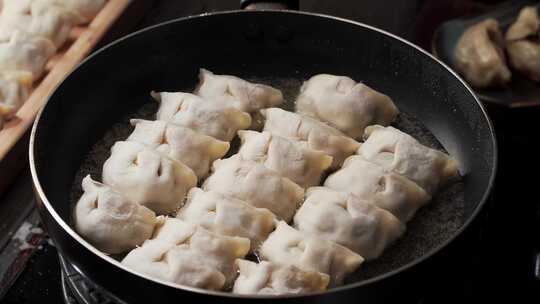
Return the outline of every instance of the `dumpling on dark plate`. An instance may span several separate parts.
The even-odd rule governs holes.
[[[510,65],[515,69],[524,74],[535,81],[540,81],[540,48],[539,39],[540,20],[536,8],[531,6],[522,9],[516,21],[509,28],[505,36]]]
[[[511,77],[511,73],[506,64],[505,60],[503,47],[504,41],[498,22],[494,19],[490,18],[476,24],[467,29],[460,38],[454,52],[454,66],[472,86],[481,88],[504,84],[510,81]]]

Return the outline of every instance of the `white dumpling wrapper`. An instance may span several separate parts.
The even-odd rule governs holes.
[[[459,175],[457,161],[445,153],[428,147],[423,145],[411,136],[393,127],[384,127],[376,125],[366,128],[365,141],[358,150],[358,154],[368,160],[383,166],[386,170],[395,172],[406,177],[415,182],[432,195],[438,190],[440,186],[444,186],[450,180],[455,178]]]
[[[32,75],[28,72],[18,72],[8,72],[0,73],[0,118],[10,119],[23,104],[27,100],[32,83]]]
[[[0,16],[0,40],[7,40],[17,31],[25,32],[29,35],[44,38],[52,41],[57,48],[61,47],[68,38],[75,21],[74,15],[65,9],[57,5],[52,5],[45,1],[40,0],[29,3],[27,7],[23,6],[17,9],[5,9]]]
[[[324,172],[331,166],[333,160],[331,156],[322,151],[311,149],[306,142],[300,142],[266,132],[242,131],[238,131],[238,135],[241,140],[242,144],[238,152],[238,154],[242,159],[256,161],[277,172],[282,176],[288,178],[302,187],[307,188],[313,186],[318,185]]]
[[[77,203],[74,209],[74,222],[76,231],[98,249],[109,254],[116,254],[125,252],[138,246],[151,237],[157,220],[154,212],[143,206],[129,201],[126,197],[107,186],[92,180],[90,176],[86,176],[82,182],[83,194]]]
[[[394,172],[389,172],[379,165],[369,161],[358,155],[353,155],[346,160],[342,168],[331,175],[325,181],[324,186],[334,190],[348,192],[352,193],[365,200],[377,206],[390,212],[402,222],[405,223],[411,219],[419,208],[428,203],[432,196],[414,182]]]
[[[174,160],[148,147],[136,142],[117,142],[111,149],[111,155],[103,165],[103,182],[119,191],[134,202],[146,206],[158,214],[168,214],[177,210],[181,205],[189,189],[195,187],[197,183],[197,177],[191,169],[182,163]]]
[[[283,221],[279,221],[276,230],[270,234],[268,238],[262,245],[260,251],[260,255],[263,259],[281,266],[286,266],[293,265],[305,271],[314,271],[328,274],[330,278],[330,286],[337,286],[342,284],[345,276],[355,271],[363,263],[364,258],[349,249],[338,244],[324,239],[317,236],[301,232],[293,228]]]
[[[306,199],[294,217],[294,225],[299,230],[337,243],[346,247],[359,254],[367,260],[372,260],[378,258],[386,248],[405,233],[405,225],[389,212],[365,201],[350,193],[336,191],[323,187],[314,187],[309,189],[306,194]]]
[[[250,113],[255,112],[261,109],[280,105],[283,101],[283,95],[281,91],[270,86],[256,83],[252,83],[235,76],[225,75],[217,75],[205,69],[200,69],[199,76],[199,84],[193,93],[211,101],[229,105],[241,111]]]
[[[168,282],[194,287],[212,290],[221,290],[225,284],[225,276],[217,269],[207,263],[207,258],[187,248],[157,240],[146,240],[142,246],[133,250],[123,259],[122,264],[135,271],[155,279],[159,279]]]
[[[233,262],[239,258],[244,258],[250,249],[250,240],[246,238],[235,236],[227,236],[214,233],[198,225],[191,224],[175,218],[167,218],[163,225],[157,227],[154,235],[154,239],[176,244],[176,246],[187,246],[191,250],[207,259],[205,263],[210,265],[217,269],[224,274],[226,286],[231,286],[237,274],[237,270]],[[193,233],[188,236],[184,231],[192,229]],[[193,228],[187,228],[188,226]]]
[[[357,141],[345,135],[337,129],[315,119],[306,116],[276,108],[269,108],[260,111],[265,118],[264,130],[277,135],[300,141],[306,141],[309,147],[315,150],[320,150],[333,157],[333,162],[330,169],[335,169],[341,166],[344,160],[349,156],[355,153],[360,145]]]
[[[232,293],[243,294],[278,295],[285,294],[299,294],[313,292],[318,292],[326,290],[329,282],[329,276],[320,272],[308,271],[302,270],[295,266],[291,265],[281,267],[266,261],[255,263],[247,260],[239,259],[235,261],[239,271],[239,275],[235,282]]]
[[[267,209],[253,207],[245,202],[231,197],[227,197],[214,191],[205,191],[199,188],[192,188],[188,194],[187,200],[184,206],[178,212],[176,217],[190,223],[197,224],[215,233],[223,235],[244,237],[250,239],[252,250],[264,241],[275,226],[275,216]]]
[[[234,261],[239,258],[244,258],[250,248],[250,240],[245,238],[226,236],[215,234],[199,226],[174,218],[168,218],[156,228],[153,239],[145,241],[142,246],[131,251],[121,263],[135,270],[163,280],[185,285],[209,289],[219,290],[227,286],[231,286],[237,274],[237,270]]]
[[[223,157],[229,149],[230,145],[228,142],[218,140],[212,137],[199,133],[188,128],[163,121],[152,121],[136,119],[132,119],[130,123],[136,127],[126,141],[135,141],[147,145],[168,156],[171,158],[181,162],[192,169],[200,180],[208,175],[211,163],[215,160]]]
[[[153,93],[154,98],[160,102],[160,106],[156,116],[158,120],[170,121],[174,123],[194,130],[223,141],[231,141],[239,130],[248,128],[251,123],[251,118],[249,114],[229,106],[211,102],[193,94],[177,92],[173,93],[167,92]]]
[[[92,20],[102,8],[105,4],[105,0],[3,0],[3,11],[11,13],[23,13],[28,12],[33,5],[38,5],[45,8],[60,7],[73,14],[78,24],[86,23]]]
[[[375,124],[388,125],[395,120],[399,112],[393,102],[388,96],[376,91],[362,83],[358,83],[349,77],[324,74],[320,74],[312,77],[304,83],[300,90],[300,94],[297,99],[296,106],[297,112],[307,115],[328,123],[353,138],[361,138],[364,132],[365,127]]]
[[[40,77],[44,70],[48,59],[55,53],[56,49],[53,43],[47,39],[38,37],[33,37],[20,31],[15,31],[8,40],[4,40],[0,42],[0,68],[1,72],[20,71],[27,72],[31,74],[34,80]]]
[[[203,185],[203,189],[209,191],[213,191],[242,200],[251,205],[258,208],[266,208],[276,215],[278,219],[282,219],[289,222],[302,201],[304,196],[304,189],[287,178],[282,177],[279,173],[267,168],[263,165],[256,162],[242,160],[236,155],[227,159],[215,161],[213,165],[213,173],[207,179]]]

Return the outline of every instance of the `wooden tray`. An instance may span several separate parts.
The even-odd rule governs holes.
[[[73,28],[67,43],[60,49],[48,63],[44,77],[34,83],[30,96],[18,111],[14,119],[5,123],[4,127],[0,132],[0,195],[12,179],[20,170],[25,165],[28,154],[26,150],[29,130],[37,114],[47,101],[48,97],[63,80],[91,51],[128,6],[132,0],[108,0],[103,8],[90,24]]]

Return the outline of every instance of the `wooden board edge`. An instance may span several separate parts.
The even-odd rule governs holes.
[[[83,59],[88,55],[93,48],[105,34],[112,24],[118,19],[132,0],[109,0],[99,13],[81,34],[81,36],[73,43],[51,71],[45,77],[32,93],[17,113],[15,121],[6,123],[3,130],[0,131],[0,161],[2,161],[10,151],[32,125],[37,114],[45,104],[49,96],[54,90],[63,80],[79,63]]]

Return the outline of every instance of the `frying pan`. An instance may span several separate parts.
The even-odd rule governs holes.
[[[485,203],[492,187],[496,169],[497,152],[493,129],[485,111],[470,89],[453,71],[424,51],[404,40],[368,25],[324,15],[292,11],[266,10],[262,11],[229,11],[177,19],[134,33],[103,48],[84,61],[58,86],[37,118],[32,131],[29,155],[39,210],[45,227],[61,253],[82,274],[123,300],[131,303],[197,301],[236,303],[256,300],[302,303],[361,301],[365,304],[395,299],[406,300],[405,295],[422,287],[424,282],[436,279],[435,263],[440,259],[451,259],[450,249],[460,235],[464,234]],[[116,123],[148,102],[148,93],[152,90],[173,90],[194,87],[199,67],[248,78],[304,79],[322,72],[349,76],[373,85],[393,98],[400,110],[415,116],[459,162],[463,177],[465,205],[462,226],[442,243],[403,266],[370,279],[353,283],[321,293],[275,297],[255,296],[240,296],[173,285],[131,272],[113,259],[101,253],[79,236],[69,224],[71,211],[70,192],[75,175],[92,146]]]

